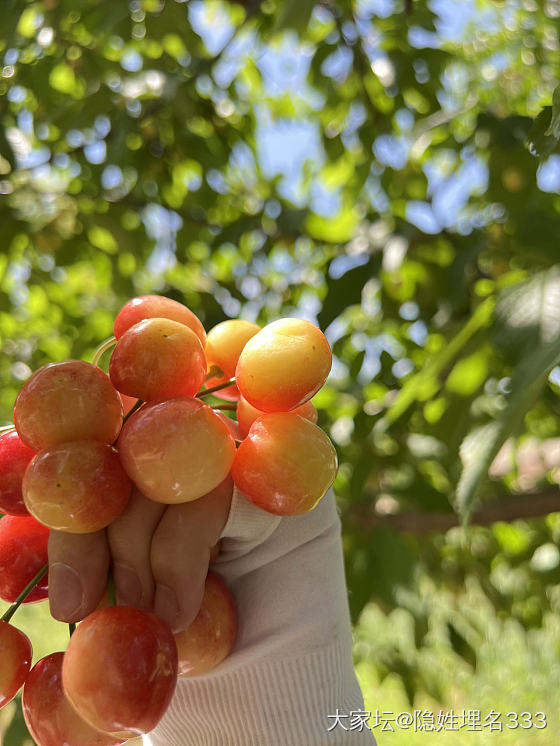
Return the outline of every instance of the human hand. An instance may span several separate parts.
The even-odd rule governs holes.
[[[112,567],[117,603],[151,610],[168,624],[175,633],[187,628],[200,609],[212,547],[217,543],[228,518],[233,489],[233,481],[230,476],[209,493],[195,501],[167,506],[148,499],[135,488],[127,507],[107,529],[87,534],[74,534],[51,530],[49,541],[49,599],[51,615],[58,620],[70,623],[79,621],[96,609],[106,589],[108,570]]]

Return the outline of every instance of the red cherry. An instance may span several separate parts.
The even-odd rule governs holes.
[[[129,300],[120,310],[114,322],[114,336],[118,339],[133,325],[145,319],[152,318],[166,318],[183,324],[190,328],[198,337],[204,348],[206,341],[206,333],[202,324],[196,315],[181,303],[165,297],[154,295],[146,295]]]
[[[178,670],[179,676],[188,677],[199,675],[213,669],[229,655],[235,641],[237,627],[235,606],[232,595],[221,578],[213,572],[209,572],[206,579],[204,594],[200,610],[191,625],[185,630],[175,635],[178,652],[179,665]]]
[[[32,516],[24,517],[5,515],[0,520],[0,598],[12,604],[19,594],[47,562],[48,558],[47,549],[49,529],[38,522]],[[28,595],[24,603],[29,603],[45,599],[48,594],[48,578],[46,574],[33,591]]]
[[[210,407],[197,398],[184,397],[145,404],[126,421],[118,442],[119,454],[124,468],[129,476],[144,495],[157,502],[170,503],[187,502],[201,497],[212,490],[226,478],[230,471],[235,453],[235,441],[230,429]]]
[[[26,679],[22,697],[22,708],[25,721],[32,736],[39,746],[118,746],[126,742],[126,738],[99,731],[84,721],[73,708],[64,693],[62,685],[62,668],[64,653],[58,651],[43,658],[36,663]]]
[[[254,421],[247,436],[237,450],[232,469],[232,476],[236,485],[246,498],[268,512],[280,515],[296,515],[313,509],[334,481],[337,469],[337,456],[334,447],[326,434],[317,425],[292,412],[277,412],[263,415]]]
[[[130,497],[131,483],[122,466],[118,455],[110,445],[93,441],[83,440],[56,445],[42,450],[33,458],[26,471],[23,483],[24,500],[29,511],[38,521],[51,528],[72,533],[86,533],[99,530],[107,526],[122,512]]]
[[[136,324],[127,330],[118,341],[110,359],[109,372],[112,384],[121,393],[136,397],[144,401],[173,398],[179,396],[195,396],[203,383],[206,371],[206,361],[204,351],[199,339],[193,331],[185,325],[166,318],[150,318]]]
[[[21,516],[28,516],[29,514],[23,500],[22,489],[23,476],[28,464],[36,453],[21,440],[15,428],[0,435],[0,512]]]
[[[108,732],[146,733],[154,728],[166,711],[176,686],[177,672],[177,648],[170,628],[152,613],[128,606],[113,606],[95,611],[80,623],[70,640],[63,662],[62,675],[64,691],[75,709],[84,719],[98,729]]]
[[[109,444],[116,440],[122,425],[122,405],[118,392],[114,389],[108,376],[97,367],[87,362],[74,360],[50,364],[42,367],[31,376],[19,392],[14,405],[14,423],[21,438],[30,447],[37,451],[56,444],[80,440],[94,440]]]
[[[5,621],[0,620],[0,708],[7,704],[15,695],[24,683],[30,669],[32,657],[32,647],[29,639],[22,631]]]

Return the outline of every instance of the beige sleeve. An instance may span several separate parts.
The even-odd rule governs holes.
[[[221,554],[213,567],[223,578],[233,593],[238,611],[238,636],[232,654],[213,671],[203,676],[179,680],[171,706],[158,727],[143,741],[151,746],[340,746],[376,745],[373,736],[356,713],[363,713],[365,703],[353,669],[351,646],[351,629],[343,562],[339,518],[332,489],[313,511],[301,516],[279,517],[267,513],[248,502],[239,492],[235,490],[229,517],[223,533]]]

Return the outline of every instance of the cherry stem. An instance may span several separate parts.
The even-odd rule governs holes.
[[[76,628],[76,624],[74,623],[70,623],[68,624],[69,632],[69,637],[71,638]]]
[[[0,426],[0,433],[14,429],[15,429],[15,426],[13,424],[11,425]]]
[[[221,390],[230,386],[235,385],[236,381],[235,377],[233,377],[228,380],[222,383],[210,388],[199,391],[197,395],[196,394],[197,398],[202,398],[217,391]]]
[[[140,408],[144,402],[140,399],[139,398],[136,402],[124,417],[123,419],[123,423],[122,424],[124,425],[131,415],[135,412]]]
[[[212,406],[212,409],[217,410],[231,411],[235,411],[237,409],[237,405],[235,404],[218,404],[220,405],[216,405]]]
[[[15,600],[2,616],[2,621],[9,622],[14,614],[22,603],[48,571],[48,562],[41,569],[19,594]]]
[[[101,358],[105,352],[115,346],[117,342],[116,338],[113,336],[101,343],[98,347],[95,352],[92,360],[92,364],[97,366]]]
[[[212,378],[223,377],[224,373],[220,367],[216,365],[211,365],[204,380],[207,381]]]

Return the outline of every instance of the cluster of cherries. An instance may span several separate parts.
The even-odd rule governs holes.
[[[7,426],[0,436],[0,543],[0,598],[12,604],[0,621],[0,707],[9,702],[23,685],[23,712],[29,731],[40,746],[112,746],[152,730],[168,708],[178,676],[198,676],[219,664],[231,652],[237,631],[233,598],[218,574],[208,572],[202,605],[192,625],[175,636],[167,624],[149,611],[111,604],[108,597],[72,631],[67,650],[44,657],[31,668],[31,641],[9,621],[20,604],[43,600],[48,594],[47,543],[50,529],[74,533],[90,533],[107,527],[126,507],[134,486],[154,502],[173,504],[200,499],[230,478],[247,499],[268,512],[292,516],[312,510],[333,482],[337,467],[336,451],[326,434],[316,425],[317,413],[310,401],[326,380],[332,361],[331,349],[319,328],[303,319],[285,318],[261,327],[243,320],[222,321],[207,334],[198,318],[186,306],[165,297],[143,296],[127,302],[116,317],[113,337],[99,347],[93,362],[71,361],[49,364],[36,371],[21,388],[14,405],[14,426]],[[103,354],[112,348],[108,376],[98,365]],[[220,401],[212,405],[204,400],[211,395]]]

